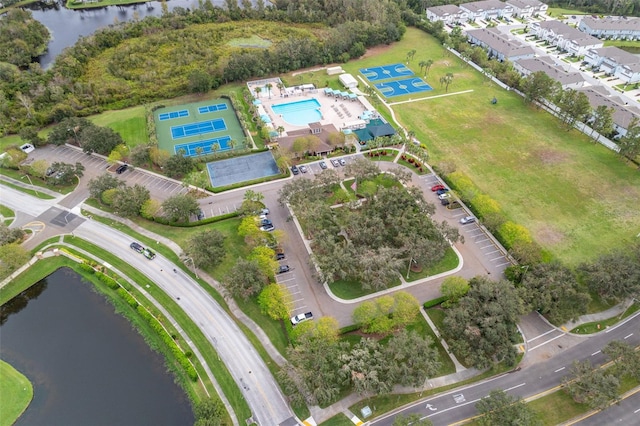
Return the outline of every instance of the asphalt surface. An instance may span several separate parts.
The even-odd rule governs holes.
[[[10,188],[3,187],[2,203],[15,211],[21,212],[20,222],[28,223],[40,217],[51,226],[57,228],[58,233],[67,233],[84,239],[115,255],[141,272],[149,279],[150,285],[156,285],[176,300],[179,305],[202,331],[216,350],[240,388],[252,411],[252,421],[261,425],[297,424],[293,414],[272,375],[257,352],[236,324],[209,294],[204,291],[202,287],[181,271],[173,272],[175,265],[160,255],[151,261],[130,249],[131,237],[98,222],[78,217],[63,209],[51,205],[59,200],[40,200],[23,194]],[[59,217],[70,219],[64,225],[50,225]]]
[[[609,407],[605,410],[572,424],[582,426],[623,425],[640,425],[640,387],[638,387],[632,395],[616,404]]]
[[[435,425],[446,425],[458,422],[476,415],[475,403],[495,389],[501,389],[512,395],[527,398],[556,387],[561,384],[563,378],[568,375],[574,361],[590,360],[593,365],[599,365],[606,361],[606,357],[601,353],[602,348],[609,342],[613,340],[620,340],[634,347],[640,343],[640,313],[636,313],[623,322],[572,347],[564,350],[548,360],[499,376],[471,385],[453,390],[419,402],[374,420],[370,424],[383,426],[392,425],[395,417],[399,414],[405,415],[415,413],[427,418]],[[612,424],[606,422],[596,424]],[[622,423],[631,425],[638,423]]]

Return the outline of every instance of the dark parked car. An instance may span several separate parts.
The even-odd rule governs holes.
[[[319,164],[322,170],[323,169],[327,169],[327,166],[325,162],[323,161],[322,160]]]
[[[261,222],[261,226],[272,226],[272,222],[270,220],[266,219],[262,219]]]
[[[199,221],[203,219],[204,219],[205,216],[203,211],[200,209],[197,214],[197,220]]]
[[[450,200],[445,198],[440,200],[442,205],[445,206],[449,205],[450,204]]]
[[[46,171],[45,175],[47,176],[45,177],[50,177],[54,175],[57,171],[56,169],[49,167]]]
[[[284,260],[285,258],[285,254],[283,253],[276,253],[276,260]]]
[[[137,252],[140,253],[142,253],[144,249],[144,247],[140,245],[140,244],[136,242],[132,242],[130,245],[130,249],[131,248]]]
[[[123,164],[117,167],[116,172],[118,174],[121,174],[128,169],[128,165],[127,164]]]
[[[440,189],[436,191],[436,194],[439,195],[443,194],[449,191],[449,189],[445,188],[441,189]]]
[[[294,175],[295,175],[299,174],[299,170],[297,166],[295,166],[295,165],[291,167],[291,170]]]
[[[285,273],[290,271],[290,267],[287,265],[281,265],[278,270],[277,272],[278,274]]]

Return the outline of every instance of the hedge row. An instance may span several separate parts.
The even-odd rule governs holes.
[[[156,318],[147,310],[142,306],[135,306],[138,313],[148,324],[157,335],[161,338],[163,342],[171,352],[174,357],[185,371],[191,380],[195,382],[198,378],[198,375],[194,367],[189,360],[187,354],[182,351],[173,338]]]
[[[225,214],[204,219],[199,221],[193,222],[184,222],[186,223],[178,222],[172,222],[165,218],[160,216],[158,217],[154,217],[152,221],[165,225],[179,227],[194,227],[209,224],[228,219],[236,217],[240,215],[240,213],[236,211],[237,212],[233,212]]]
[[[240,188],[261,183],[268,182],[288,177],[290,172],[287,170],[286,172],[271,176],[257,179],[249,181],[241,182],[234,184],[221,187],[207,188],[211,191],[215,193],[220,193],[234,189]]]
[[[441,304],[447,301],[449,297],[444,296],[441,296],[441,297],[427,301],[423,304],[423,306],[425,310]]]

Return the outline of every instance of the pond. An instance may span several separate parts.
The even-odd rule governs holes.
[[[64,267],[33,286],[0,308],[0,334],[2,338],[0,357],[28,377],[34,387],[34,399],[15,425],[192,425],[194,418],[188,398],[165,367],[163,357],[152,351],[127,320],[114,312],[113,306],[101,295],[93,291],[91,284],[82,281],[80,275]]]

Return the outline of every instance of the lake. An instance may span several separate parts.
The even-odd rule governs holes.
[[[0,308],[0,358],[9,363],[30,379],[34,387],[34,399],[15,425],[83,425],[191,425],[194,421],[190,403],[185,393],[174,381],[173,375],[167,372],[163,357],[152,351],[127,320],[114,312],[113,306],[101,295],[93,291],[91,284],[82,281],[80,275],[67,268],[61,268]]]

